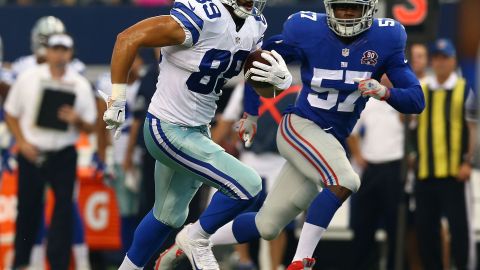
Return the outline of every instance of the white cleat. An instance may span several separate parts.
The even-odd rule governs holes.
[[[188,237],[188,232],[190,225],[186,225],[184,229],[179,232],[176,237],[176,243],[178,247],[182,250],[189,260],[194,270],[220,270],[219,266],[215,258],[211,249],[212,245],[208,239],[201,239],[195,240]]]
[[[183,251],[175,244],[172,245],[172,246],[160,254],[160,255],[156,261],[154,270],[174,270],[178,263],[184,259],[186,257]]]

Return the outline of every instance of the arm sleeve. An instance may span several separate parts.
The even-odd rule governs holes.
[[[256,116],[258,115],[258,109],[260,105],[260,98],[253,88],[249,83],[245,83],[244,96],[243,103],[245,112],[251,115]]]
[[[406,34],[404,28],[400,24],[400,32],[399,36],[400,40],[396,40],[396,44],[401,44],[401,46],[397,46],[394,48],[394,52],[387,61],[386,66],[386,72],[388,77],[394,86],[390,92],[390,97],[387,101],[391,106],[401,113],[412,114],[418,114],[422,112],[425,106],[424,96],[419,82],[415,75],[407,63],[404,52],[406,40]]]
[[[82,120],[90,124],[94,124],[97,117],[97,113],[94,92],[93,94],[92,88],[89,83],[86,81],[78,87],[82,87],[81,91],[78,91],[79,95],[77,96],[78,102],[78,108],[77,113],[79,113]]]
[[[191,46],[195,45],[198,41],[202,30],[204,25],[204,21],[199,12],[200,10],[203,11],[203,7],[197,5],[196,1],[192,1],[193,5],[187,0],[177,0],[170,11],[170,15],[181,25],[185,32],[186,38],[183,44],[187,46]]]
[[[21,93],[22,89],[24,86],[24,77],[20,76],[14,83],[10,89],[7,96],[4,106],[5,111],[9,114],[14,117],[19,117],[23,109],[21,98]]]
[[[296,61],[300,61],[301,57],[300,50],[296,47],[288,43],[285,39],[284,34],[279,34],[281,35],[276,35],[268,39],[263,41],[262,49],[272,51],[270,50],[274,50],[281,55],[284,59],[286,63],[290,63]]]

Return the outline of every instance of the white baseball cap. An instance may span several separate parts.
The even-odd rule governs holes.
[[[50,47],[58,46],[62,46],[66,48],[73,48],[73,40],[69,35],[65,34],[61,33],[63,34],[55,34],[51,35],[48,39],[47,46]]]

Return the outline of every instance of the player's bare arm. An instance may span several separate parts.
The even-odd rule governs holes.
[[[108,105],[103,117],[108,129],[116,129],[114,138],[118,138],[120,131],[119,127],[125,120],[126,88],[129,71],[139,48],[144,47],[160,47],[183,44],[186,36],[183,28],[170,16],[157,16],[142,21],[128,28],[119,34],[115,44],[111,62],[112,95],[108,97],[104,97]]]
[[[185,33],[183,29],[172,17],[167,15],[154,17],[141,21],[121,32],[118,36],[115,44],[111,62],[111,69],[112,83],[126,83],[128,77],[128,73],[139,48],[142,47],[160,47],[183,44],[185,37]]]

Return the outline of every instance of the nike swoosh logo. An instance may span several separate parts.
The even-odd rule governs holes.
[[[197,267],[199,266],[197,266],[194,258],[192,255],[192,260],[194,265],[193,265],[196,270],[203,270]]]
[[[405,58],[404,63],[408,63],[408,60],[406,59]]]
[[[119,116],[122,112],[122,110],[119,110],[117,114],[117,118],[118,120]]]
[[[189,1],[188,4],[191,10],[194,11],[195,10],[195,6],[194,8],[190,3]]]

